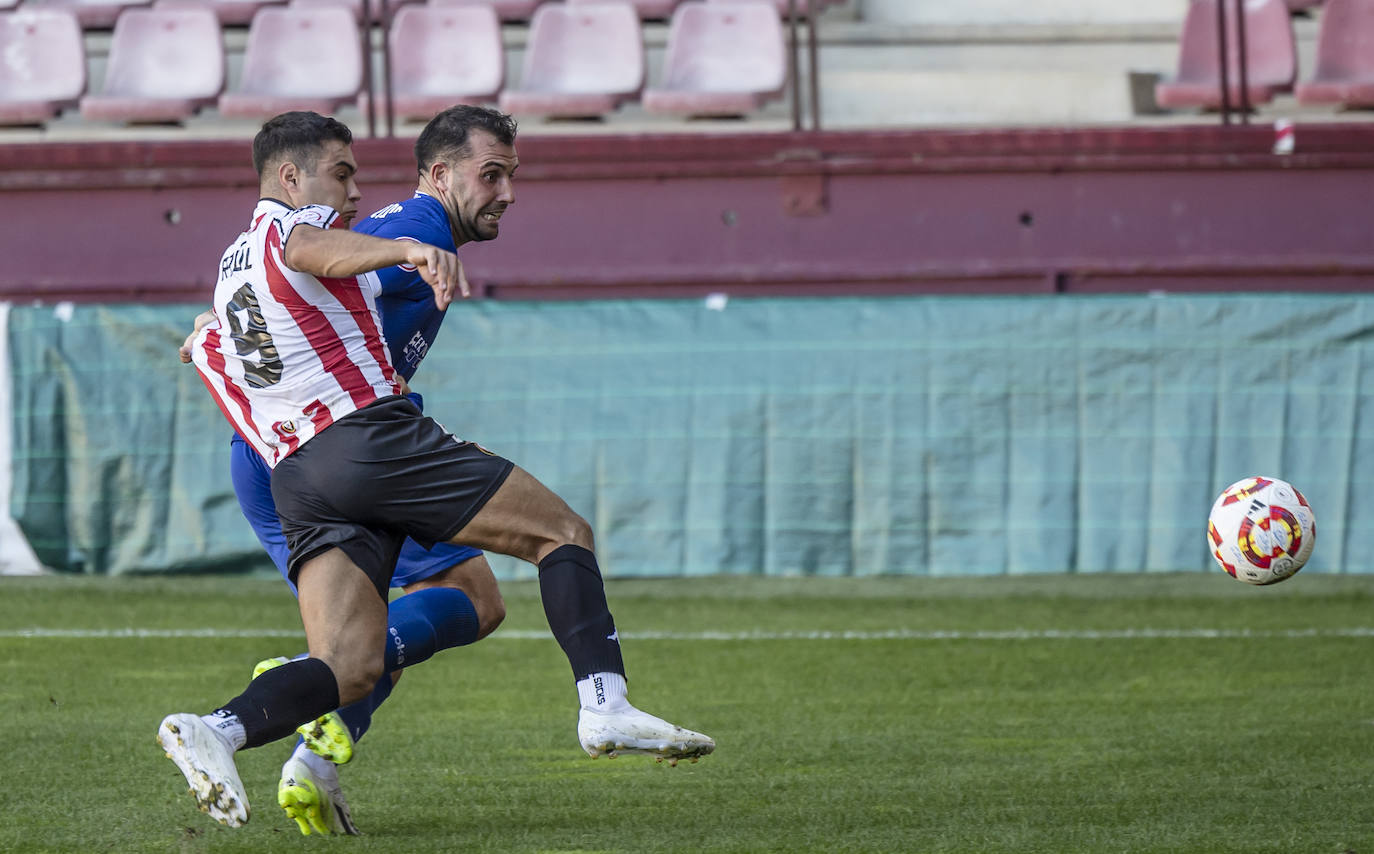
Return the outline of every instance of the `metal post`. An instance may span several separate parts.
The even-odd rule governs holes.
[[[798,22],[796,5],[798,0],[789,0],[788,7],[788,14],[790,37],[790,52],[789,61],[792,84],[792,106],[793,132],[799,132],[802,128],[799,70],[799,49],[797,31]]]
[[[363,71],[366,92],[368,97],[367,120],[369,138],[376,138],[376,96],[372,71],[371,19],[370,5],[372,0],[362,0],[362,14],[363,18],[362,29]]]
[[[1223,124],[1229,125],[1231,121],[1231,107],[1229,87],[1228,38],[1226,30],[1225,0],[1212,0],[1216,3],[1217,17],[1217,29],[1221,95],[1221,109]]]
[[[392,64],[389,47],[391,26],[393,22],[394,5],[393,0],[377,0],[381,7],[381,13],[380,18],[382,26],[381,32],[383,67],[383,87],[385,99],[385,120],[388,139],[395,136],[395,117],[392,74]]]
[[[1235,0],[1239,77],[1239,93],[1241,124],[1248,124],[1251,110],[1251,106],[1248,89],[1248,70],[1247,25],[1244,6],[1246,0]]]
[[[806,0],[807,4],[808,34],[808,66],[810,90],[811,129],[818,132],[821,128],[820,99],[819,89],[820,79],[818,53],[817,19],[816,0]]]

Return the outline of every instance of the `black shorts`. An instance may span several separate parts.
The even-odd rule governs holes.
[[[290,553],[287,573],[294,584],[301,564],[331,547],[339,547],[368,575],[385,601],[401,545],[408,536],[426,548],[450,539],[462,529],[504,482],[514,464],[472,443],[457,439],[402,396],[381,399],[336,421],[279,463],[271,475],[272,493]]]

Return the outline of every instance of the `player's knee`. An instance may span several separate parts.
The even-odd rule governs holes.
[[[580,546],[589,550],[594,550],[594,536],[591,526],[586,520],[576,513],[569,511],[564,518],[559,521],[557,532],[553,538],[556,546],[570,544]]]
[[[478,631],[478,639],[484,638],[496,629],[504,621],[506,614],[506,607],[503,598],[498,590],[493,590],[474,602],[479,624]]]
[[[384,672],[384,661],[380,656],[374,660],[370,659],[341,662],[333,668],[338,686],[341,707],[349,705],[370,695]]]

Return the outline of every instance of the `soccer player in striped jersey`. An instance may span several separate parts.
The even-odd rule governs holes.
[[[495,627],[505,613],[489,567],[478,553],[437,568],[452,575],[397,600],[413,600],[425,641],[411,648],[384,602],[404,529],[426,545],[473,543],[537,563],[549,623],[573,667],[582,706],[578,737],[588,754],[645,752],[674,762],[712,752],[714,741],[641,712],[625,700],[624,668],[585,521],[519,467],[446,433],[396,393],[431,345],[454,287],[467,291],[453,249],[467,241],[495,238],[503,210],[513,201],[514,124],[495,111],[458,107],[436,118],[416,142],[421,184],[415,198],[382,209],[361,228],[391,241],[331,237],[356,208],[357,190],[347,128],[312,114],[288,114],[265,125],[254,145],[263,191],[251,228],[225,252],[216,293],[216,319],[195,335],[189,350],[213,395],[249,447],[278,472],[269,479],[290,548],[286,575],[296,583],[311,656],[259,669],[247,691],[208,716],[171,715],[158,737],[184,774],[198,802],[217,819],[233,826],[247,820],[247,805],[231,753],[287,735],[283,720],[309,727],[323,696],[358,703],[339,712],[345,719],[370,711],[390,690],[390,674],[447,646],[471,642]],[[284,769],[278,799],[305,832],[354,832],[335,776],[299,747]],[[364,627],[378,623],[391,641],[378,651]],[[452,630],[436,630],[456,612],[463,615]],[[339,459],[368,460],[360,466],[336,465]],[[421,606],[433,590],[433,609]]]

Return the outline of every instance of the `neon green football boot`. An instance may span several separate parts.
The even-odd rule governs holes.
[[[354,751],[353,739],[347,727],[335,712],[329,712],[316,720],[298,727],[297,731],[309,749],[314,753],[338,765],[346,764],[352,759]],[[292,659],[280,656],[259,661],[252,674],[255,679],[266,671],[287,663]]]

